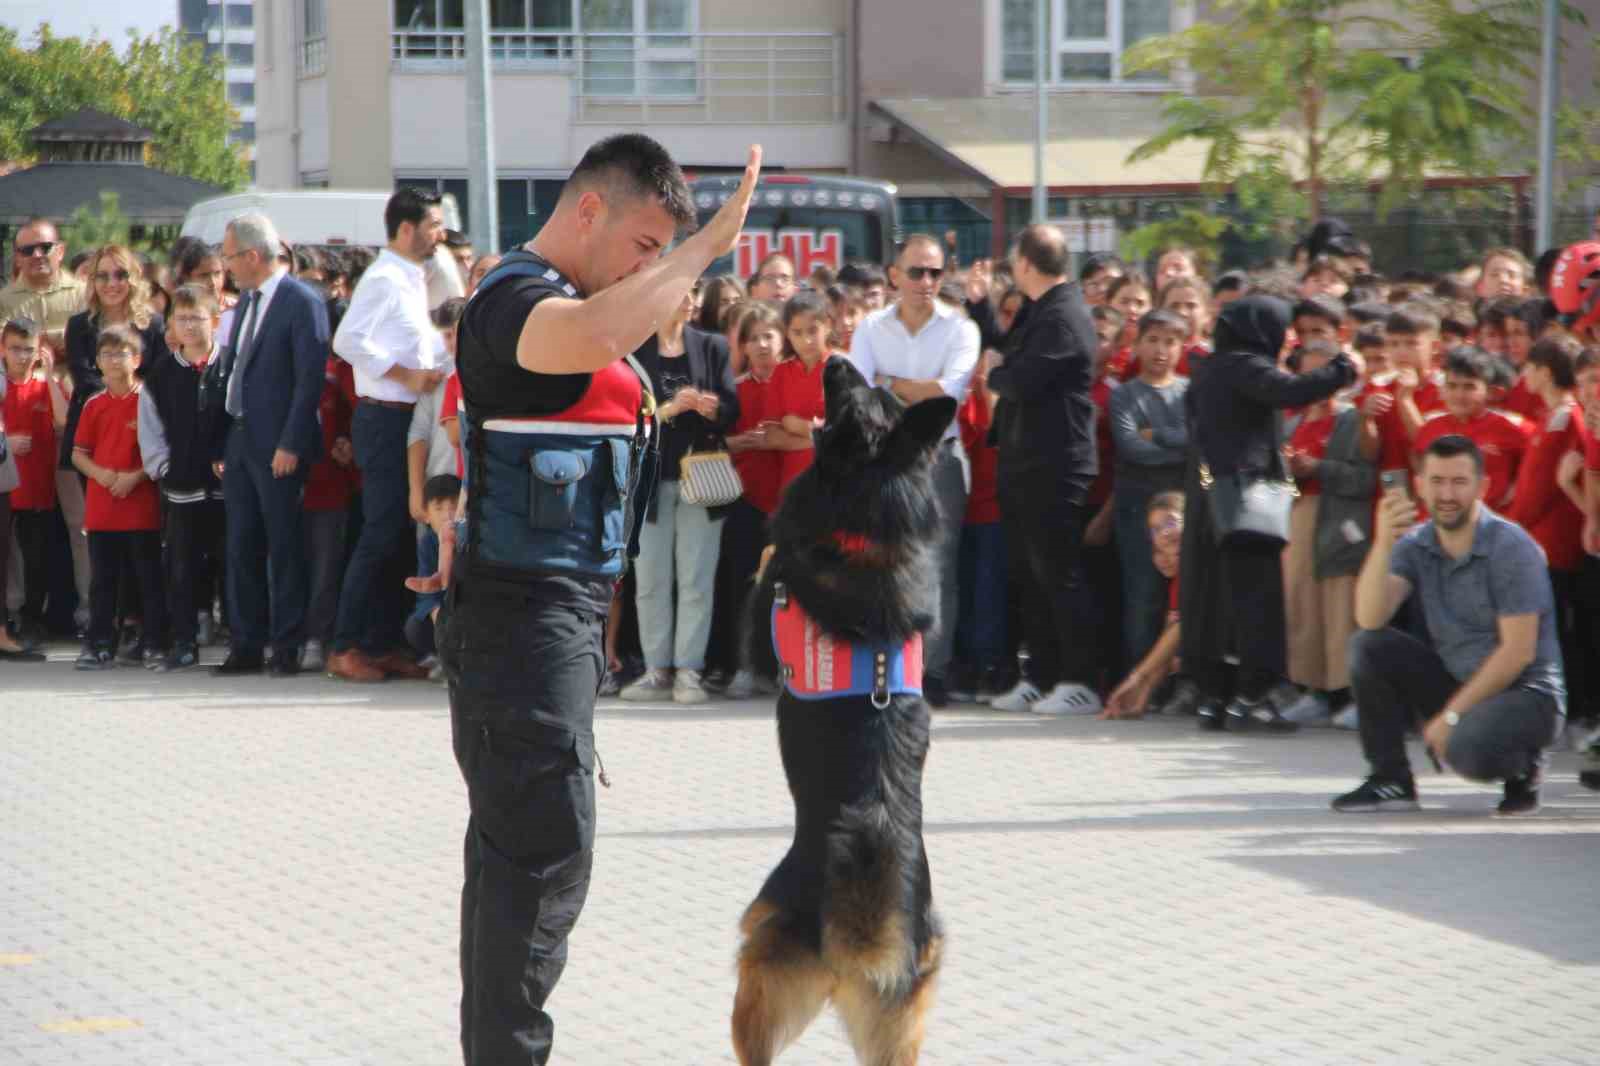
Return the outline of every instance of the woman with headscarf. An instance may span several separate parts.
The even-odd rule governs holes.
[[[1207,488],[1236,474],[1288,480],[1281,451],[1280,411],[1320,401],[1356,380],[1356,369],[1344,353],[1316,372],[1296,375],[1280,369],[1279,358],[1291,320],[1291,304],[1271,295],[1254,295],[1228,304],[1214,328],[1214,354],[1194,361],[1186,400],[1193,441],[1186,478],[1186,507],[1181,570],[1182,663],[1202,689],[1201,729],[1252,728],[1289,732],[1296,728],[1269,697],[1286,673],[1286,622],[1280,545],[1223,545],[1213,519]]]

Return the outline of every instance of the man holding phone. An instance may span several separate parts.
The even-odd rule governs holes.
[[[1331,801],[1339,812],[1418,810],[1417,792],[1405,750],[1406,733],[1418,727],[1431,756],[1471,780],[1504,782],[1501,816],[1536,812],[1545,749],[1564,725],[1566,694],[1554,617],[1553,595],[1541,549],[1523,529],[1484,506],[1485,475],[1482,453],[1468,437],[1444,436],[1432,442],[1423,455],[1416,487],[1432,519],[1417,525],[1417,503],[1386,475],[1372,546],[1356,584],[1356,619],[1360,629],[1351,639],[1349,660],[1363,749],[1372,771],[1363,785]],[[1388,626],[1395,613],[1414,593],[1429,635],[1426,642]]]

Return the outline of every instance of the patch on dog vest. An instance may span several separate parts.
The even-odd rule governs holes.
[[[790,694],[805,701],[869,695],[875,707],[884,708],[895,694],[921,695],[923,670],[922,634],[915,634],[899,647],[875,647],[859,645],[826,633],[779,584],[776,588],[771,619],[773,645]]]

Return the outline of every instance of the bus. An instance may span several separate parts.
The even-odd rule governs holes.
[[[901,237],[896,187],[889,182],[847,177],[793,175],[781,173],[761,176],[735,251],[713,262],[707,274],[732,274],[747,282],[767,255],[780,251],[791,259],[802,282],[818,265],[837,270],[848,261],[861,260],[884,265],[892,260]],[[690,184],[700,223],[705,224],[738,187],[738,174],[698,177]]]

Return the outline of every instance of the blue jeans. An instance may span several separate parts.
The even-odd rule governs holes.
[[[335,637],[335,651],[358,649],[371,654],[382,654],[404,645],[404,614],[389,610],[396,598],[393,590],[380,587],[390,559],[403,544],[406,549],[408,573],[412,542],[408,538],[413,528],[408,511],[406,440],[412,414],[408,411],[359,402],[352,420],[352,439],[356,464],[362,475],[362,524],[358,541],[348,563],[340,595]]]
[[[712,620],[712,601],[721,542],[721,527],[705,507],[681,502],[678,481],[662,480],[656,488],[656,517],[643,523],[640,534],[640,553],[635,563],[636,598],[641,644],[648,669],[675,669],[703,670]]]
[[[1114,534],[1121,571],[1122,633],[1124,663],[1130,668],[1138,664],[1160,636],[1164,622],[1166,582],[1152,562],[1152,547],[1147,524],[1146,499],[1128,497],[1118,491],[1114,505]]]
[[[1004,528],[1001,522],[970,524],[963,527],[959,548],[960,608],[956,634],[957,657],[980,670],[1003,665],[1006,649],[1007,580]]]

